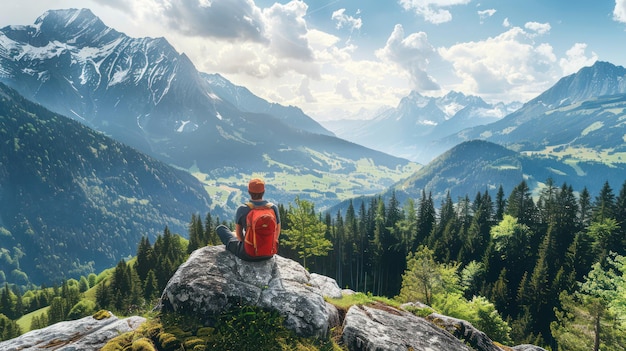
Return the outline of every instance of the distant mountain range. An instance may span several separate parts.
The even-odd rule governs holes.
[[[193,213],[206,214],[210,207],[210,199],[198,180],[187,173],[173,168],[66,117],[55,114],[26,99],[0,82],[0,203],[0,283],[9,282],[24,285],[30,283],[55,283],[65,279],[100,271],[114,265],[118,260],[135,254],[137,245],[143,235],[152,240],[168,226],[172,232],[185,234]]]
[[[453,91],[442,97],[426,97],[414,91],[402,99],[396,108],[389,108],[380,112],[370,119],[355,119],[323,122],[324,125],[340,137],[368,147],[425,164],[441,153],[428,152],[432,142],[465,129],[494,122],[521,107],[522,103],[498,104],[492,105],[475,96],[467,96],[461,93]]]
[[[443,200],[448,191],[454,200],[468,195],[472,200],[477,192],[489,191],[493,196],[500,184],[507,195],[523,179],[537,195],[549,177],[558,185],[570,184],[576,192],[586,187],[592,194],[597,194],[606,181],[615,189],[620,188],[626,180],[626,69],[606,62],[597,62],[592,66],[582,68],[579,72],[563,78],[552,87],[514,112],[492,123],[468,128],[438,139],[433,139],[425,146],[423,152],[430,155],[440,155],[412,176],[395,184],[383,195],[388,197],[393,190],[399,199],[420,198],[422,189],[432,193],[435,200]],[[344,202],[332,209],[345,209],[348,203]]]
[[[321,207],[365,190],[374,193],[408,175],[418,167],[414,163],[337,138],[297,108],[269,103],[253,95],[245,88],[236,86],[220,76],[200,73],[184,54],[180,54],[163,38],[131,38],[108,27],[88,9],[50,10],[28,26],[8,26],[0,30],[0,81],[14,88],[27,98],[39,103],[57,113],[68,116],[164,162],[192,172],[208,186],[219,208],[233,210],[241,200],[241,194],[251,173],[261,175],[273,186],[271,192],[277,201],[292,201],[296,195],[316,200]],[[296,181],[286,179],[285,172],[302,176]],[[358,178],[347,180],[348,172],[361,172]],[[321,195],[313,186],[324,183],[325,189]],[[365,164],[367,171],[358,171]]]
[[[563,78],[545,92],[523,105],[520,109],[493,123],[464,130],[441,139],[434,143],[434,152],[446,150],[462,141],[480,139],[491,141],[519,151],[536,152],[549,152],[556,148],[583,149],[598,152],[606,151],[611,153],[623,151],[625,142],[626,128],[624,124],[624,110],[626,99],[626,68],[606,62],[597,62],[592,66],[583,68],[578,72]]]

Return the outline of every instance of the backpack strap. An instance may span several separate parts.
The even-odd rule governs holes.
[[[258,208],[262,207],[271,208],[274,206],[273,203],[269,202],[268,201],[265,205],[261,205],[257,206],[255,205],[251,202],[247,202],[246,205],[251,209]]]

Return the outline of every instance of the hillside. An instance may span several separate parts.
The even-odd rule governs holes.
[[[591,193],[597,193],[605,181],[618,186],[624,182],[623,176],[626,172],[626,164],[607,164],[589,159],[584,162],[572,162],[567,158],[562,158],[552,155],[522,154],[490,142],[479,140],[474,140],[459,144],[445,153],[404,181],[398,183],[391,189],[396,191],[399,198],[420,198],[422,189],[433,192],[433,199],[443,200],[448,190],[453,199],[468,196],[472,199],[479,192],[487,191],[494,197],[501,184],[506,195],[523,180],[537,193],[549,177],[559,186],[566,182],[579,192],[586,187]]]
[[[25,99],[15,91],[0,83],[0,204],[0,282],[6,281],[22,285],[31,282],[36,284],[57,282],[65,278],[83,275],[111,266],[121,258],[133,254],[137,243],[142,236],[153,238],[168,226],[173,232],[185,233],[192,213],[206,213],[210,206],[210,200],[199,182],[189,174],[172,168],[86,127],[80,123],[54,113]]]

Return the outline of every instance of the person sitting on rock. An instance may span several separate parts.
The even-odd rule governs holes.
[[[226,225],[220,225],[215,229],[226,249],[240,258],[247,261],[256,261],[271,258],[277,252],[278,246],[278,240],[280,233],[280,216],[277,206],[263,199],[265,191],[265,184],[263,180],[255,178],[248,183],[248,192],[250,196],[250,201],[238,207],[235,216],[235,234]]]

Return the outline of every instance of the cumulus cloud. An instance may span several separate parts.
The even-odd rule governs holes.
[[[615,7],[613,13],[613,19],[618,22],[625,23],[626,23],[626,0],[615,0]]]
[[[353,94],[352,94],[350,86],[350,82],[346,79],[342,79],[336,84],[335,88],[335,92],[339,95],[348,100],[353,100],[354,98]]]
[[[232,40],[263,42],[267,41],[265,34],[265,24],[262,12],[252,0],[213,0],[209,1],[187,0],[158,0],[163,5],[162,16],[170,28],[183,34],[192,36],[209,37]]]
[[[423,17],[428,22],[438,24],[448,22],[452,20],[452,14],[446,8],[456,5],[463,5],[468,3],[472,0],[399,0],[399,4],[407,11],[413,11],[418,15]]]
[[[551,25],[548,23],[528,22],[525,24],[525,28],[531,31],[535,32],[539,35],[542,35],[548,33],[551,29]]]
[[[276,3],[269,8],[264,10],[263,13],[266,19],[268,33],[271,39],[270,46],[273,52],[282,57],[286,57],[304,61],[311,61],[314,55],[307,38],[308,28],[304,18],[308,8],[307,4],[302,1],[292,1],[286,4],[282,4]]]
[[[505,27],[507,28],[511,27],[511,24],[508,18],[508,17],[504,19],[502,24],[504,28]]]
[[[427,74],[426,69],[431,58],[437,53],[428,40],[426,33],[423,32],[413,33],[406,37],[402,25],[397,24],[387,41],[385,47],[376,51],[376,55],[379,59],[392,62],[404,69],[409,74],[414,89],[422,91],[425,90],[438,90],[439,86],[432,77]]]
[[[593,65],[598,59],[598,55],[593,51],[589,57],[586,54],[587,44],[583,43],[575,43],[566,53],[566,57],[560,59],[559,64],[561,67],[564,75],[568,75],[576,72],[583,67]]]
[[[448,48],[440,48],[439,53],[446,60],[452,63],[456,76],[462,80],[460,90],[476,94],[487,94],[506,101],[505,94],[523,98],[530,98],[529,94],[534,94],[538,91],[543,91],[560,76],[560,70],[556,63],[557,59],[550,44],[536,44],[532,39],[535,33],[529,33],[518,27],[514,27],[495,37],[476,42],[459,43]]]
[[[362,19],[353,17],[345,14],[345,8],[343,8],[333,12],[331,19],[336,22],[336,27],[339,29],[344,27],[348,27],[351,31],[360,29],[362,25]]]

